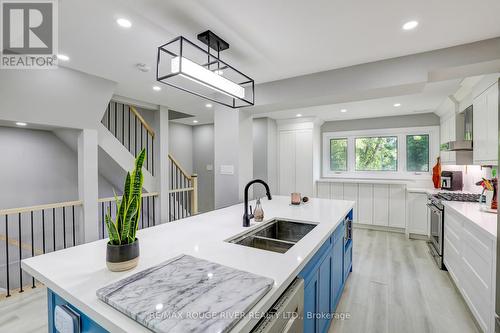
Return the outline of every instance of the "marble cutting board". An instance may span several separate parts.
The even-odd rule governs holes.
[[[247,313],[271,288],[274,283],[272,279],[260,276],[187,255],[182,255],[163,263],[140,272],[102,288],[96,291],[98,298],[155,332],[163,333],[168,332],[211,332],[216,333],[229,331],[242,317],[242,313]]]

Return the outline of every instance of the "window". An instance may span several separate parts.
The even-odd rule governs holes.
[[[427,126],[425,127],[391,128],[385,129],[369,129],[346,131],[324,132],[322,144],[322,177],[335,177],[381,179],[427,179],[431,176],[432,160],[440,154],[439,143],[439,126]]]
[[[371,137],[357,138],[355,139],[356,169],[358,171],[397,171],[398,167],[398,139],[395,135],[390,137]]]
[[[347,171],[347,138],[341,138],[337,139],[330,139],[330,171]]]
[[[429,135],[406,135],[406,155],[407,171],[418,172],[429,172]]]

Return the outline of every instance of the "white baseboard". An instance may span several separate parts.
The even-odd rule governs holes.
[[[392,232],[399,233],[405,233],[405,228],[399,228],[395,227],[383,226],[367,224],[357,223],[353,223],[353,228],[366,229],[380,231]]]

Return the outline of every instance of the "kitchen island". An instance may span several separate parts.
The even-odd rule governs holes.
[[[351,213],[354,202],[322,199],[311,199],[308,203],[298,206],[291,206],[289,197],[275,196],[272,201],[264,200],[263,203],[266,219],[277,218],[311,222],[318,225],[285,253],[280,253],[257,249],[228,242],[231,238],[247,232],[261,223],[252,222],[251,228],[242,227],[243,204],[239,204],[177,221],[138,231],[141,251],[139,265],[130,271],[117,273],[107,270],[105,261],[106,245],[107,240],[102,240],[28,259],[22,261],[22,268],[49,288],[49,331],[53,331],[51,299],[68,304],[92,325],[97,325],[104,330],[115,332],[150,332],[145,327],[98,299],[96,290],[119,280],[183,254],[202,259],[272,279],[275,285],[251,308],[251,312],[266,312],[294,280],[299,275],[306,281],[305,305],[317,310],[318,302],[311,301],[310,297],[317,297],[319,290],[313,295],[307,291],[307,282],[312,281],[312,285],[319,287],[318,281],[319,275],[325,273],[319,270],[329,262],[330,270],[338,280],[328,277],[335,294],[327,294],[329,310],[334,310],[348,274],[351,270],[352,244],[344,242],[344,221]],[[232,328],[231,332],[250,332],[259,321],[258,317],[245,316]],[[341,252],[349,257],[349,261],[341,259],[341,270],[335,269],[334,260],[338,262],[339,258],[334,258],[329,251],[336,244],[342,244]],[[306,325],[318,325],[317,321],[306,321]]]

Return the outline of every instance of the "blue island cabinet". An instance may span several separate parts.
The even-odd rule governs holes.
[[[323,244],[306,266],[299,274],[299,277],[303,278],[305,287],[304,294],[304,333],[323,333],[328,331],[334,313],[343,291],[344,286],[349,274],[352,270],[352,239],[346,238],[346,224],[348,220],[352,221],[352,210]]]

